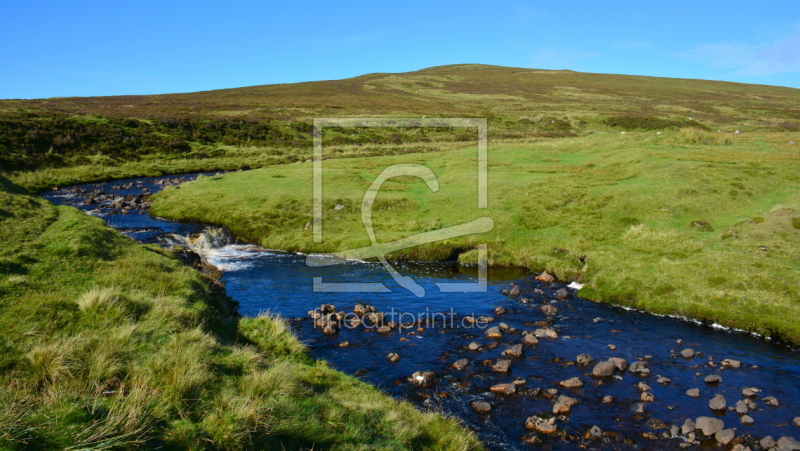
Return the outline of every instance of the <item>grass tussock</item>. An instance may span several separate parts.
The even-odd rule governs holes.
[[[732,144],[733,141],[730,135],[726,133],[712,133],[712,132],[693,127],[689,127],[687,128],[682,128],[677,135],[676,141],[681,143],[694,145],[717,146],[726,146]]]
[[[100,221],[71,208],[58,207],[29,196],[0,177],[2,184],[15,190],[0,189],[8,215],[0,217],[0,230],[16,240],[3,240],[0,264],[0,331],[0,449],[188,449],[221,450],[330,448],[355,449],[480,449],[478,441],[454,421],[417,411],[413,406],[390,399],[372,387],[311,360],[302,345],[279,317],[271,315],[239,320],[228,299],[194,269],[184,266],[159,247],[145,247],[111,230]]]

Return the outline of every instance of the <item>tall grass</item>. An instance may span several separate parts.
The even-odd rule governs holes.
[[[724,146],[732,144],[733,140],[727,133],[714,133],[697,128],[691,127],[681,128],[677,136],[677,142],[695,145],[707,145]]]

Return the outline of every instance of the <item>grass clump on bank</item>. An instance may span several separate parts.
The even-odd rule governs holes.
[[[308,252],[333,252],[371,245],[362,225],[360,205],[364,192],[383,168],[393,164],[423,164],[435,171],[441,188],[434,194],[418,179],[400,178],[386,181],[373,206],[373,224],[379,241],[384,242],[463,223],[484,215],[492,217],[496,227],[486,234],[458,238],[393,254],[394,259],[434,260],[456,256],[465,264],[476,261],[475,244],[488,242],[491,264],[548,270],[563,280],[587,283],[580,296],[662,313],[682,315],[800,342],[800,326],[794,319],[800,316],[800,231],[793,225],[800,214],[796,149],[784,144],[792,138],[784,132],[738,135],[727,145],[687,143],[681,132],[602,134],[529,143],[502,142],[489,147],[489,209],[473,210],[476,200],[475,147],[435,153],[324,161],[324,243],[313,243],[311,227],[311,163],[249,171],[184,184],[180,190],[168,189],[157,195],[151,212],[162,217],[227,225],[238,237],[271,248]]]
[[[194,449],[479,449],[476,439],[452,420],[419,411],[409,404],[392,400],[370,386],[309,359],[303,347],[279,317],[238,318],[233,305],[216,286],[157,246],[142,246],[103,225],[102,221],[68,207],[58,207],[26,193],[0,176],[0,302],[0,449],[99,449],[122,448]]]

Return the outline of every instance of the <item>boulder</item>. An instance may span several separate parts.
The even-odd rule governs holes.
[[[724,359],[721,363],[721,367],[724,368],[733,368],[735,369],[740,367],[741,363],[740,361],[731,359]]]
[[[684,423],[681,427],[681,432],[683,435],[687,435],[690,433],[694,432],[697,428],[693,420],[687,418]]]
[[[769,396],[762,399],[766,404],[772,407],[778,407],[780,404],[778,400],[774,397],[773,396]]]
[[[695,356],[695,352],[694,350],[690,348],[683,349],[680,353],[682,357],[689,359],[693,358]]]
[[[544,272],[534,278],[537,280],[546,283],[552,283],[556,281],[555,277],[552,276],[546,272]]]
[[[553,408],[553,414],[565,414],[570,413],[571,407],[579,403],[580,402],[576,399],[568,396],[562,395],[558,397],[558,398]]]
[[[339,329],[339,327],[338,323],[334,322],[330,322],[326,324],[325,324],[323,328],[323,333],[325,334],[332,335],[338,333]]]
[[[701,430],[705,436],[712,436],[724,428],[724,423],[720,419],[709,417],[704,416],[697,418],[696,423],[696,430]]]
[[[642,392],[640,395],[640,401],[643,402],[653,402],[655,399],[654,395],[650,392]]]
[[[580,378],[576,377],[574,377],[569,379],[559,382],[559,385],[565,388],[570,389],[574,389],[579,388],[583,386],[583,383]]]
[[[457,370],[461,370],[467,367],[469,362],[466,358],[462,358],[453,363],[452,367]]]
[[[482,349],[482,345],[476,342],[473,342],[468,345],[468,349],[472,351],[477,351]]]
[[[657,379],[657,383],[658,383],[662,385],[666,385],[670,383],[671,381],[672,380],[666,377],[661,377]]]
[[[521,358],[523,355],[523,347],[521,344],[517,344],[510,347],[503,351],[502,356],[509,358]]]
[[[792,420],[792,424],[798,427],[800,427],[800,417],[796,417]]]
[[[613,362],[617,370],[624,371],[628,366],[627,362],[624,358],[613,357],[609,359],[609,361]]]
[[[543,337],[555,339],[559,337],[558,336],[557,332],[552,329],[548,328],[540,328],[535,330],[534,335],[537,337]]]
[[[764,449],[768,449],[772,448],[776,446],[776,444],[772,436],[766,436],[759,441],[759,445]]]
[[[488,338],[494,339],[498,339],[502,338],[502,334],[499,327],[497,326],[493,326],[485,331],[485,336]]]
[[[368,304],[358,303],[357,303],[354,308],[354,313],[357,315],[362,316],[368,313],[374,312],[376,311],[374,307]]]
[[[778,440],[777,445],[778,451],[793,451],[800,450],[800,442],[791,437],[783,437]]]
[[[750,412],[749,406],[742,400],[739,400],[735,405],[735,412],[740,415],[744,415]]]
[[[504,383],[502,384],[497,384],[490,387],[490,391],[497,394],[510,395],[516,393],[516,385],[512,383]]]
[[[709,409],[717,411],[724,411],[727,407],[727,403],[725,398],[723,395],[717,394],[709,402]]]
[[[428,371],[418,371],[409,376],[408,380],[411,384],[419,388],[423,388],[429,386],[435,382],[435,373]]]
[[[636,384],[637,389],[641,392],[651,391],[651,387],[647,384],[644,382],[640,382]]]
[[[528,334],[523,337],[523,344],[528,345],[533,345],[538,344],[538,340],[534,334]]]
[[[728,445],[735,437],[735,433],[733,429],[724,429],[715,433],[714,438],[722,445]]]
[[[695,388],[694,389],[690,389],[686,391],[686,394],[691,397],[694,398],[698,398],[700,397],[700,393],[699,389]]]
[[[707,384],[716,384],[720,383],[722,380],[721,376],[715,375],[709,375],[704,378],[704,382]]]
[[[504,314],[506,313],[506,309],[504,308],[505,307],[499,306],[494,309],[494,313],[499,316]]]
[[[592,363],[594,361],[592,357],[588,354],[579,354],[576,359],[576,363],[579,365],[588,365]]]
[[[507,360],[501,359],[496,362],[492,367],[493,371],[506,373],[506,372],[510,371],[511,364],[511,360]]]
[[[629,367],[629,371],[636,374],[644,375],[649,374],[650,370],[648,369],[646,364],[645,362],[637,361],[638,362],[633,362]]]
[[[471,406],[476,412],[481,413],[487,413],[491,411],[492,407],[490,403],[483,401],[472,401]]]
[[[613,375],[616,367],[614,362],[610,361],[604,361],[597,364],[594,368],[592,372],[593,376],[598,377],[609,377]]]
[[[395,353],[391,353],[387,355],[387,359],[391,362],[396,362],[400,360],[400,358],[399,354]]]
[[[517,298],[520,294],[520,290],[518,286],[516,285],[515,284],[509,293],[508,296],[512,298]]]
[[[320,306],[319,311],[324,314],[325,313],[332,313],[337,311],[336,307],[332,304],[324,304]]]
[[[527,429],[534,430],[538,431],[545,434],[555,434],[557,431],[557,427],[555,423],[555,418],[545,419],[538,416],[534,416],[527,418],[525,425]]]
[[[742,395],[746,397],[754,397],[758,395],[761,391],[760,389],[752,387],[747,387],[742,389]]]
[[[747,426],[753,425],[754,423],[754,419],[748,415],[744,415],[740,417],[740,421],[742,425]]]

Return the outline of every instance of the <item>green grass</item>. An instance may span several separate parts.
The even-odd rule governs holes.
[[[29,195],[0,176],[0,337],[0,449],[123,449],[127,448],[228,450],[251,449],[430,449],[453,450],[480,449],[477,439],[454,421],[433,413],[422,413],[409,404],[392,400],[374,388],[308,357],[304,348],[279,317],[237,318],[232,304],[213,281],[213,268],[207,268],[210,280],[157,246],[142,246],[103,225],[102,221],[68,207],[58,207]]]
[[[374,226],[380,242],[463,223],[487,214],[496,221],[492,232],[396,253],[392,258],[434,260],[457,253],[464,264],[476,261],[475,243],[489,242],[491,264],[551,271],[563,281],[577,280],[588,284],[579,294],[590,299],[635,307],[658,313],[683,315],[800,342],[800,248],[800,199],[797,149],[787,144],[792,136],[782,133],[719,134],[696,130],[662,132],[606,133],[528,143],[503,141],[490,144],[489,167],[489,209],[476,210],[475,147],[423,154],[324,160],[324,243],[315,244],[306,225],[311,218],[311,163],[305,163],[243,172],[186,183],[180,190],[168,189],[157,195],[151,212],[162,217],[226,225],[241,238],[267,247],[306,252],[337,251],[370,245],[361,222],[360,204],[364,192],[376,175],[388,165],[402,163],[425,164],[436,172],[441,188],[433,195],[419,179],[397,179],[386,182],[374,206]]]

